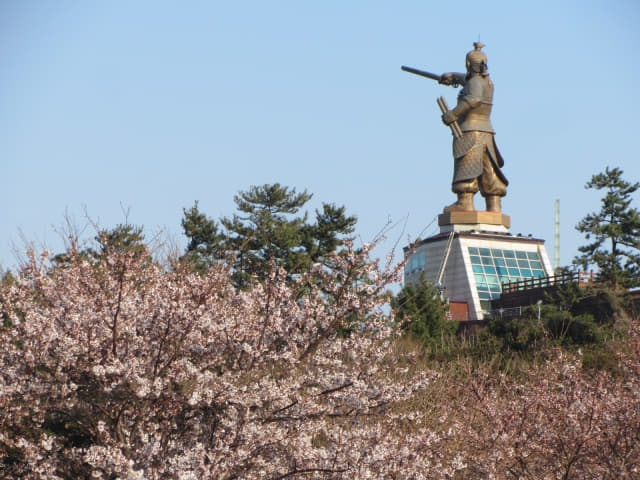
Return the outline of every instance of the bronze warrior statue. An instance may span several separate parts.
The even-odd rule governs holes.
[[[494,87],[487,70],[487,56],[481,50],[484,45],[476,41],[473,50],[466,55],[466,74],[458,73],[448,73],[437,75],[403,66],[403,70],[437,80],[440,84],[456,86],[462,85],[455,108],[449,110],[443,98],[438,101],[443,112],[442,121],[451,127],[454,134],[453,146],[454,168],[452,191],[457,194],[457,201],[451,205],[444,208],[445,213],[459,210],[474,211],[473,197],[478,190],[485,199],[487,211],[501,212],[501,197],[505,196],[508,182],[500,169],[504,162],[495,142],[493,129],[490,119]]]
[[[504,162],[495,142],[493,129],[490,119],[494,88],[487,69],[487,55],[481,51],[483,44],[476,42],[473,50],[466,55],[466,74],[448,73],[441,76],[440,83],[447,85],[456,84],[463,85],[455,108],[444,113],[442,119],[447,126],[457,121],[463,136],[453,140],[454,172],[451,190],[458,195],[457,201],[444,209],[445,213],[456,210],[474,210],[473,196],[478,190],[485,199],[487,211],[501,212],[501,197],[505,196],[508,182],[500,170]]]

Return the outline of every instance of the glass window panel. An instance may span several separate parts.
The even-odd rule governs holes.
[[[491,312],[491,302],[487,300],[485,301],[481,301],[481,307],[483,311]]]
[[[498,277],[494,275],[488,275],[486,276],[487,280],[487,283],[490,284],[498,284]]]
[[[478,295],[480,296],[483,307],[490,310],[489,299],[498,298],[502,289],[502,284],[524,279],[545,277],[544,267],[537,252],[529,252],[521,250],[509,250],[469,247],[469,252],[476,281]]]
[[[416,266],[416,261],[415,257],[412,257],[409,261],[408,268],[409,266],[409,271],[413,272],[415,270]]]

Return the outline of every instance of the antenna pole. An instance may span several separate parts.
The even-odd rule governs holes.
[[[554,271],[557,273],[560,267],[560,200],[556,198],[555,205],[555,218],[554,241]]]

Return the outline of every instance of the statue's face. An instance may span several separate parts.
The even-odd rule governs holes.
[[[467,74],[477,73],[478,74],[484,73],[488,70],[487,69],[486,63],[482,62],[483,63],[473,63],[467,59],[466,64]]]
[[[473,73],[482,73],[487,71],[487,59],[486,55],[482,52],[476,51],[472,51],[467,54],[465,59],[466,67],[468,74]]]

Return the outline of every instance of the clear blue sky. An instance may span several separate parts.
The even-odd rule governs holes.
[[[457,91],[400,71],[403,64],[439,73],[464,70],[464,56],[478,38],[484,43],[495,88],[493,122],[511,186],[502,208],[512,219],[512,231],[546,239],[549,253],[553,258],[554,201],[561,200],[561,261],[568,265],[584,239],[573,227],[586,213],[599,209],[599,194],[583,189],[590,176],[609,166],[622,168],[628,181],[640,180],[638,144],[640,5],[636,0],[502,2],[440,1],[269,1],[48,1],[5,0],[0,5],[0,266],[11,269],[16,263],[11,244],[21,244],[20,235],[59,251],[62,243],[52,227],[63,223],[65,211],[82,225],[84,209],[105,228],[124,221],[123,209],[129,209],[130,223],[144,225],[148,236],[161,229],[184,244],[180,224],[183,209],[199,199],[201,210],[215,218],[234,213],[233,194],[252,185],[278,182],[314,193],[312,208],[324,201],[342,204],[359,218],[358,234],[367,241],[389,220],[407,219],[405,231],[391,231],[392,240],[415,238],[454,197],[450,190],[452,168],[450,131],[442,125],[435,99],[442,94],[454,105]],[[437,232],[433,225],[423,236]]]

